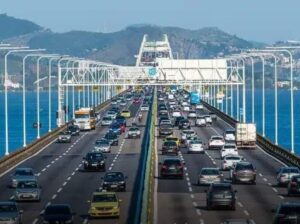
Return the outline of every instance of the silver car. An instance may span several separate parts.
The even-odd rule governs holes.
[[[108,126],[112,124],[113,120],[113,118],[109,116],[105,116],[105,118],[104,116],[101,122],[101,125],[104,126]]]
[[[220,171],[219,168],[202,168],[198,176],[198,185],[208,185],[214,183],[221,183],[223,180],[223,175]]]
[[[30,178],[26,180],[19,181],[15,191],[15,193],[14,197],[16,201],[40,201],[41,197],[41,190],[38,184],[38,181],[34,178]]]
[[[30,178],[33,179],[37,179],[32,169],[33,168],[17,168],[14,173],[11,177],[11,186],[12,188],[16,188],[18,184],[19,181],[26,180]]]
[[[7,202],[0,202],[0,224],[21,224],[22,222],[22,215],[23,211],[19,209],[16,203],[16,202],[9,201]]]
[[[284,185],[288,184],[292,177],[300,174],[300,172],[299,168],[295,167],[283,167],[279,169],[277,176],[277,181],[278,185]]]
[[[101,140],[97,140],[95,143],[94,150],[96,151],[105,152],[109,153],[111,150],[111,146],[108,140],[104,139],[99,139]]]

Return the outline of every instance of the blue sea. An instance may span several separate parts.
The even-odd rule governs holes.
[[[23,131],[22,98],[22,92],[9,92],[8,98],[9,102],[9,151],[12,152],[22,147],[23,143]],[[291,149],[290,124],[290,92],[287,90],[278,90],[278,97],[279,101],[278,106],[278,113],[279,121],[278,125],[279,129],[279,144],[287,149]],[[28,144],[37,138],[37,130],[32,126],[36,121],[37,114],[36,111],[36,92],[28,92],[26,96],[27,103],[26,107],[27,115],[27,134],[26,139]],[[266,137],[274,141],[274,125],[275,121],[274,110],[274,90],[265,90],[266,100]],[[300,155],[300,91],[294,91],[295,121],[295,149],[297,154]],[[48,92],[40,92],[40,104],[41,131],[41,135],[48,133]],[[0,156],[4,155],[5,150],[4,101],[4,93],[0,92],[0,126],[2,127],[0,130]],[[259,133],[262,133],[262,91],[258,89],[255,92],[255,120],[257,124],[257,129]],[[52,95],[52,121],[51,119],[52,128],[56,127],[57,96],[57,92],[53,92]],[[251,122],[252,109],[251,102],[251,91],[247,89],[247,121]],[[236,92],[234,92],[234,100],[233,113],[236,117]],[[71,111],[73,104],[72,106],[71,95],[69,98],[69,106]],[[240,107],[242,107],[242,95],[240,91]],[[224,99],[223,107],[225,112],[226,102]],[[230,115],[230,99],[229,101],[228,110]],[[75,102],[75,108],[79,105]]]

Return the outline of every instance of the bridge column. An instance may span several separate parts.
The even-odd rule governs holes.
[[[64,104],[64,87],[62,86],[61,79],[61,68],[59,65],[58,72],[58,103],[57,120],[57,126],[60,127],[65,124],[65,116],[63,108]]]

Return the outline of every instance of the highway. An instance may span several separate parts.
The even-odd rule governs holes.
[[[178,156],[185,162],[185,177],[183,180],[179,179],[160,179],[159,174],[159,164],[156,176],[157,185],[155,199],[157,206],[156,219],[157,223],[172,224],[186,224],[199,223],[218,224],[227,219],[247,218],[252,219],[258,224],[263,224],[272,223],[273,216],[272,209],[276,208],[279,203],[285,201],[299,201],[298,197],[288,197],[286,188],[277,186],[276,181],[276,171],[281,167],[286,165],[263,152],[259,147],[254,150],[240,150],[239,154],[243,156],[246,160],[253,163],[257,170],[257,185],[239,184],[234,184],[232,187],[238,191],[237,198],[236,211],[226,210],[206,210],[206,193],[204,192],[208,187],[197,185],[197,176],[202,167],[217,167],[221,168],[221,163],[220,152],[216,150],[206,150],[205,154],[187,154],[185,149],[182,149]],[[210,127],[195,127],[192,120],[192,127],[203,142],[207,143],[211,135],[223,135],[224,130],[231,126],[219,119]],[[157,152],[158,162],[162,161],[163,157],[160,152],[163,140],[160,138],[156,138],[157,142]],[[229,175],[229,171],[223,171],[226,182],[232,182],[228,179]],[[177,137],[181,137],[180,132],[176,126],[174,133]],[[200,114],[208,114],[206,110]],[[183,113],[185,117],[188,114]]]
[[[74,223],[100,223],[96,220],[88,220],[88,210],[90,205],[88,202],[91,198],[93,192],[100,187],[101,181],[101,177],[103,177],[105,172],[83,172],[82,159],[89,150],[93,149],[94,142],[106,133],[108,127],[101,127],[99,125],[95,131],[85,132],[81,132],[80,137],[72,137],[72,144],[60,144],[53,142],[37,155],[21,163],[19,167],[32,167],[38,176],[39,183],[42,188],[41,202],[22,202],[18,203],[19,207],[24,211],[23,216],[23,223],[27,224],[31,223],[35,224],[42,223],[42,219],[40,215],[48,204],[53,203],[69,203],[75,215]],[[126,192],[122,192],[116,193],[121,201],[121,214],[120,219],[109,219],[101,220],[101,223],[126,223],[131,200],[132,192],[139,160],[142,137],[139,139],[125,139],[124,132],[119,138],[119,145],[112,147],[111,153],[107,153],[106,167],[107,171],[121,171],[128,176]],[[0,177],[1,184],[0,187],[0,201],[13,199],[14,189],[9,188],[10,179],[14,169]],[[127,120],[127,124],[131,124],[139,109],[140,104],[131,104],[131,101],[127,106],[131,112],[131,118]],[[147,112],[143,112],[143,117],[142,124],[145,125]],[[107,111],[109,107],[100,112],[103,115]],[[141,127],[142,135],[143,137],[144,127]]]

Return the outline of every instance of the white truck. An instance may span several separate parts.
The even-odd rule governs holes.
[[[242,149],[240,148],[251,149],[255,149],[256,145],[256,125],[253,123],[237,123],[236,126],[236,136],[235,136],[237,148]]]

